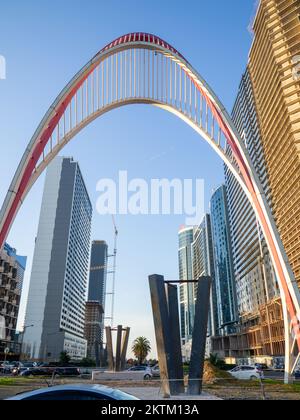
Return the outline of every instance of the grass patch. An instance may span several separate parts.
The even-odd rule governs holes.
[[[15,385],[20,383],[20,380],[16,380],[20,378],[16,378],[2,377],[4,378],[0,378],[0,386],[10,386]]]
[[[22,385],[26,386],[29,384],[45,381],[45,380],[46,379],[37,377],[33,378],[13,377],[1,377],[0,380],[0,387],[11,386],[22,386]]]

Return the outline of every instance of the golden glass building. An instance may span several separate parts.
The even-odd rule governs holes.
[[[295,275],[300,285],[300,0],[261,0],[254,23],[254,40],[249,56],[249,68],[257,110],[266,165],[271,193],[272,207],[278,228]]]
[[[243,77],[233,113],[233,118],[240,133],[246,141],[251,157],[264,187],[293,270],[300,285],[300,0],[260,0],[253,26],[254,37],[246,73]],[[269,263],[254,256],[259,256],[259,244],[254,240],[255,228],[255,217],[245,200],[245,196],[226,169],[226,182],[231,210],[231,218],[236,281],[241,322],[235,334],[224,337],[215,337],[212,344],[213,351],[222,357],[233,358],[254,357],[258,361],[265,361],[273,358],[273,365],[280,363],[279,356],[284,356],[284,325],[281,302],[276,289],[272,290],[272,275],[257,275],[262,266],[268,267]],[[264,286],[264,280],[270,283],[270,288]]]

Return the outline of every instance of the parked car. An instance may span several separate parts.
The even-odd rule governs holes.
[[[11,369],[8,361],[0,361],[0,373],[3,374],[9,374],[11,373]]]
[[[264,375],[263,371],[259,369],[255,366],[249,366],[243,365],[237,367],[230,371],[229,372],[233,377],[239,380],[251,380],[264,379]]]
[[[55,370],[55,374],[61,376],[71,376],[75,377],[76,376],[80,376],[81,374],[80,370],[79,368],[70,366],[71,367],[57,367]]]
[[[160,378],[160,370],[159,365],[155,365],[155,366],[151,368],[152,376],[154,378]]]
[[[296,380],[300,380],[300,370],[299,370],[295,372],[295,376],[294,374]]]
[[[25,377],[36,376],[52,376],[54,372],[57,367],[55,366],[51,366],[50,364],[44,363],[46,364],[41,364],[40,366],[32,367],[34,368],[30,367],[29,368],[21,372],[20,375]]]
[[[267,364],[260,363],[256,363],[255,366],[257,368],[262,371],[264,371],[269,370],[269,366],[268,368]]]
[[[36,363],[32,362],[22,362],[24,363],[19,363],[19,365],[13,368],[12,371],[11,371],[14,376],[21,375],[21,373],[28,370],[33,369],[36,367]]]
[[[150,380],[153,376],[151,368],[148,366],[135,366],[129,369],[128,368],[128,372],[136,372],[140,374],[142,372],[144,373],[144,377],[143,375],[144,380]]]
[[[76,367],[71,366],[65,367],[52,366],[48,364],[42,364],[42,365],[35,367],[30,367],[30,366],[26,369],[21,371],[20,375],[25,377],[36,376],[51,376],[55,375],[62,376],[77,376],[77,377],[81,375],[80,369]]]
[[[273,365],[273,369],[275,370],[284,372],[285,368],[285,364],[284,363],[276,362]]]
[[[7,400],[23,400],[32,401],[51,400],[56,401],[63,400],[67,401],[78,400],[88,400],[92,401],[109,400],[138,400],[137,398],[122,391],[98,385],[65,385],[61,386],[58,386],[40,389],[15,396]]]

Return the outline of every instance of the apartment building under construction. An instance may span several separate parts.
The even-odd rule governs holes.
[[[233,112],[233,119],[247,147],[273,212],[283,243],[296,278],[300,285],[300,0],[260,0],[253,26],[254,37],[246,72],[242,79]],[[226,358],[254,358],[264,360],[283,356],[285,351],[283,315],[279,292],[267,247],[256,220],[255,215],[247,199],[227,168],[225,174],[230,212],[234,265],[240,321],[236,333],[225,337],[214,337],[212,345],[213,351]]]

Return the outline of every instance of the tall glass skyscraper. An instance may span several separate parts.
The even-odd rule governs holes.
[[[100,361],[100,357],[103,346],[104,316],[106,291],[107,272],[108,252],[108,247],[105,241],[92,241],[89,281],[88,300],[86,306],[85,335],[87,342],[87,350],[88,356],[96,360],[98,365]]]
[[[107,274],[108,247],[106,241],[92,241],[90,269],[89,280],[88,301],[98,301],[102,306],[104,310],[105,308],[106,284]]]
[[[216,292],[214,278],[214,269],[213,250],[210,215],[206,214],[200,225],[196,227],[183,228],[179,233],[179,268],[180,280],[197,280],[201,277],[209,275],[212,279],[212,289],[210,303],[210,308],[208,332],[209,337],[215,335],[218,323],[218,316],[216,308]],[[192,341],[192,336],[194,324],[195,306],[197,295],[197,284],[192,283],[190,284],[184,284],[180,285],[180,302],[181,324],[182,346],[184,358],[189,361],[191,351]],[[209,340],[207,352],[209,353]]]
[[[86,342],[84,338],[85,306],[89,265],[92,206],[78,163],[69,158],[58,157],[48,166],[44,190],[31,276],[25,323],[34,327],[26,329],[24,336],[24,350],[32,359],[57,360],[61,352],[65,351],[74,359],[81,359],[86,356]]]
[[[214,252],[213,251],[214,259],[215,285],[216,292],[217,312],[218,316],[217,321],[217,335],[223,335],[233,332],[235,324],[238,318],[235,282],[233,270],[230,231],[226,193],[226,189],[223,184],[213,193],[210,204],[212,232]]]
[[[279,293],[266,243],[259,228],[255,214],[249,201],[242,189],[229,169],[225,166],[225,174],[231,232],[234,272],[236,284],[238,308],[241,315],[255,312],[263,305]],[[270,193],[268,185],[268,179],[261,141],[258,119],[249,70],[247,69],[242,78],[232,114],[233,120],[245,143],[253,163],[263,185],[266,195],[270,198]]]
[[[179,289],[180,293],[180,308],[181,330],[182,345],[185,345],[192,337],[194,317],[194,288],[193,284],[181,284]],[[194,227],[188,227],[186,228],[182,228],[179,232],[179,249],[178,253],[179,263],[179,280],[193,280],[192,246]]]
[[[194,240],[192,245],[193,259],[193,275],[194,279],[198,279],[203,276],[210,276],[212,280],[212,286],[210,304],[209,322],[208,331],[208,336],[212,336],[216,335],[218,322],[218,316],[216,302],[215,274],[214,269],[213,246],[212,238],[211,219],[210,215],[206,214],[198,227],[194,231]],[[194,295],[196,300],[197,294],[197,285],[195,285],[195,291]]]

